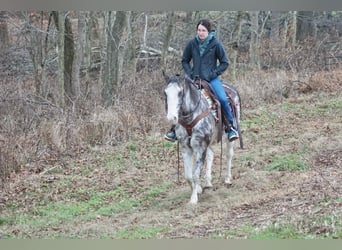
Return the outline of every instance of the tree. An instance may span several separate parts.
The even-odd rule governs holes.
[[[52,13],[54,17],[55,23],[58,30],[58,40],[57,44],[58,56],[58,89],[59,95],[58,102],[59,106],[63,109],[65,108],[65,80],[64,75],[65,77],[64,70],[65,72],[64,47],[64,28],[65,30],[64,22],[64,18],[66,14],[64,11],[59,12],[55,11],[52,12]]]
[[[108,17],[107,42],[107,54],[104,69],[104,85],[102,93],[103,104],[107,107],[112,104],[114,95],[116,90],[119,86],[121,79],[122,70],[121,72],[123,60],[124,51],[121,51],[122,43],[124,36],[125,29],[127,25],[127,21],[126,17],[127,13],[124,11],[117,11],[114,18],[114,12],[109,10]],[[115,19],[114,24],[112,24],[114,19]]]
[[[314,40],[316,39],[316,33],[317,31],[316,24],[314,21],[314,12],[312,11],[298,11],[297,14],[297,24],[296,37],[298,42],[305,42],[307,39]]]
[[[173,31],[174,22],[175,18],[175,13],[173,12],[171,12],[167,14],[168,24],[166,31],[164,35],[164,39],[162,51],[161,60],[162,70],[165,70],[166,64],[167,54],[169,47]]]
[[[0,50],[8,47],[9,45],[9,39],[8,28],[6,18],[6,12],[4,11],[0,11]]]
[[[45,70],[46,66],[47,55],[52,46],[50,47],[49,39],[51,24],[52,15],[47,12],[41,11],[36,12],[35,11],[31,12],[23,12],[26,19],[24,26],[24,36],[28,45],[28,50],[33,64],[35,83],[35,95],[40,96],[46,97],[48,95],[47,90],[48,88],[46,80],[46,74]],[[44,24],[47,18],[48,20],[47,26]]]
[[[243,11],[238,11],[234,25],[234,28],[232,34],[232,47],[233,49],[231,54],[232,60],[232,65],[230,68],[232,72],[232,76],[234,81],[236,81],[236,77],[237,61],[238,52],[240,44],[241,30],[242,23],[244,14]]]
[[[250,57],[250,63],[253,65],[259,65],[259,55],[258,57],[259,51],[259,11],[253,11],[249,12],[251,20],[251,28],[250,26],[251,33],[251,37],[249,53]]]
[[[73,78],[73,65],[75,49],[74,46],[74,40],[72,30],[70,17],[68,12],[61,11],[61,12],[54,11],[52,12],[58,33],[58,45],[59,75],[59,84],[62,85],[63,83],[63,89],[60,85],[60,95],[61,101],[60,103],[64,109],[65,104],[69,106],[73,104],[76,96],[76,89],[74,85]],[[63,78],[61,77],[63,73]]]

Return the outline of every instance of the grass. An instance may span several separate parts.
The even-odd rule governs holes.
[[[308,167],[306,163],[300,160],[298,156],[294,154],[289,154],[285,155],[277,155],[273,157],[270,164],[266,165],[263,169],[263,170],[270,171],[291,171],[302,170],[306,170]]]
[[[228,239],[226,238],[235,239],[239,238],[248,239],[258,239],[256,240],[265,239],[342,239],[342,225],[339,216],[322,216],[320,217],[310,217],[299,223],[295,224],[288,223],[284,222],[280,223],[275,223],[260,228],[247,224],[236,229],[227,230],[223,232],[214,234],[209,237],[215,239]]]
[[[0,216],[0,234],[5,238],[102,238],[135,239],[166,238],[183,229],[186,237],[211,238],[290,239],[342,238],[341,214],[338,210],[342,201],[341,195],[327,203],[321,213],[322,201],[316,196],[311,199],[304,197],[308,209],[312,205],[319,211],[308,218],[301,215],[289,221],[284,220],[268,225],[252,221],[261,214],[267,216],[271,211],[268,206],[262,207],[270,199],[283,199],[285,203],[288,196],[264,196],[254,179],[247,174],[251,170],[282,171],[286,172],[307,170],[313,161],[306,162],[313,146],[304,138],[303,143],[292,145],[282,129],[295,117],[305,118],[312,117],[319,121],[322,114],[339,114],[342,104],[337,98],[310,106],[305,103],[285,103],[255,110],[245,115],[241,125],[247,127],[245,137],[247,142],[254,142],[245,150],[237,150],[234,159],[233,175],[238,177],[232,186],[226,189],[219,184],[218,189],[204,195],[210,200],[202,199],[196,209],[190,209],[187,205],[190,192],[186,183],[175,184],[176,178],[170,179],[176,172],[176,144],[159,139],[147,137],[142,141],[129,142],[119,147],[101,151],[93,155],[87,155],[79,161],[64,159],[65,165],[53,168],[44,174],[24,176],[19,183],[13,183],[15,189],[6,201]],[[245,206],[238,199],[232,199],[233,203],[226,202],[239,191],[248,199],[252,194],[254,203]],[[209,213],[210,209],[215,209],[217,227],[210,228],[211,223]],[[239,210],[247,215],[240,220],[235,217],[230,221],[228,216],[219,210],[223,207],[231,216],[240,216]],[[286,174],[281,176],[277,173],[263,173],[258,180],[262,181],[274,175],[286,179]],[[235,184],[242,180],[258,190],[250,190]],[[284,216],[290,216],[294,211],[284,211]],[[204,236],[196,236],[199,227]],[[209,232],[216,232],[206,236],[206,225]],[[247,132],[256,128],[264,128],[254,132]],[[329,199],[328,189],[323,190]],[[276,194],[278,186],[274,186]],[[283,185],[280,190],[287,189]],[[224,229],[228,226],[234,229]]]
[[[261,108],[255,113],[253,114],[247,114],[246,116],[242,122],[242,128],[252,129],[255,128],[266,128],[271,127],[274,123],[277,117],[277,113],[273,112],[268,111],[270,110],[265,110]]]
[[[122,229],[116,232],[115,234],[115,238],[118,239],[149,239],[154,238],[152,239],[158,238],[158,234],[163,233],[163,232],[168,230],[168,227],[148,227],[134,226],[134,227],[126,229]]]

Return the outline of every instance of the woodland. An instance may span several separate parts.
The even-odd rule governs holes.
[[[129,152],[137,150],[137,144],[143,149],[153,150],[157,141],[158,156],[145,165],[154,164],[153,169],[176,165],[176,150],[166,157],[163,136],[169,127],[166,121],[163,71],[170,75],[183,73],[180,61],[185,43],[196,35],[196,22],[203,17],[211,20],[219,38],[226,49],[230,62],[228,69],[221,78],[232,83],[240,93],[242,101],[242,131],[248,149],[253,150],[251,142],[257,143],[267,122],[271,123],[266,138],[273,138],[272,143],[282,143],[302,113],[311,114],[310,105],[324,92],[326,101],[331,101],[333,109],[335,123],[329,125],[329,120],[320,115],[320,121],[307,125],[317,131],[321,128],[334,127],[339,138],[342,80],[342,11],[274,11],[262,10],[257,11],[94,11],[0,11],[0,190],[0,210],[9,206],[8,202],[15,197],[31,197],[19,190],[15,184],[20,180],[32,180],[33,176],[43,177],[56,170],[76,169],[67,164],[80,158],[86,159],[102,150],[109,150],[113,156],[125,155],[120,160],[129,159]],[[302,108],[294,111],[279,132],[283,137],[276,141],[273,128],[286,107],[297,104],[305,97],[309,99]],[[334,159],[337,166],[341,161],[341,144],[335,143],[331,152],[321,156],[328,161]],[[148,158],[150,150],[126,165],[131,167]],[[295,129],[305,134],[305,117]],[[267,141],[261,148],[255,148],[256,152],[262,152],[271,141]],[[102,169],[97,166],[91,171],[99,176]],[[0,225],[11,224],[9,219],[0,220]],[[13,229],[6,237],[15,237],[17,231]],[[123,164],[119,165],[115,173],[122,173]],[[132,143],[123,152],[120,146]],[[281,110],[275,110],[275,105],[283,105]],[[256,127],[253,126],[252,118],[258,121]],[[272,115],[278,113],[270,120],[265,114]],[[266,106],[268,111],[263,114],[262,107]],[[168,156],[175,160],[168,163]],[[341,237],[341,228],[336,237]],[[245,168],[250,170],[252,162]],[[270,159],[262,159],[266,164]],[[57,179],[49,179],[48,184]],[[336,185],[333,190],[341,190]],[[77,165],[84,161],[77,160]]]

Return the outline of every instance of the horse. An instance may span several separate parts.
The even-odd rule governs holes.
[[[192,190],[191,197],[189,203],[194,205],[198,203],[198,194],[202,194],[202,189],[200,181],[200,175],[202,167],[206,160],[206,166],[205,183],[204,188],[212,188],[212,177],[211,172],[214,155],[212,146],[218,141],[216,139],[219,132],[219,128],[224,129],[218,123],[216,118],[210,107],[206,98],[193,80],[186,76],[176,75],[171,77],[164,74],[167,85],[164,91],[166,98],[166,117],[168,121],[175,125],[175,131],[180,148],[184,163],[184,175]],[[229,142],[226,133],[221,133],[226,140],[227,144],[226,151],[226,169],[224,182],[228,185],[232,185],[232,177],[231,173],[232,159],[234,152],[233,148],[235,141]],[[236,122],[239,123],[240,115],[240,109],[237,109]]]

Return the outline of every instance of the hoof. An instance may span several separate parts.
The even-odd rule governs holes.
[[[193,206],[197,205],[197,201],[193,201],[191,199],[188,203],[189,206]]]
[[[201,187],[201,186],[198,185],[197,188],[197,194],[202,194],[202,190],[203,191]]]
[[[228,188],[232,186],[232,183],[227,183],[225,182],[224,186]]]

